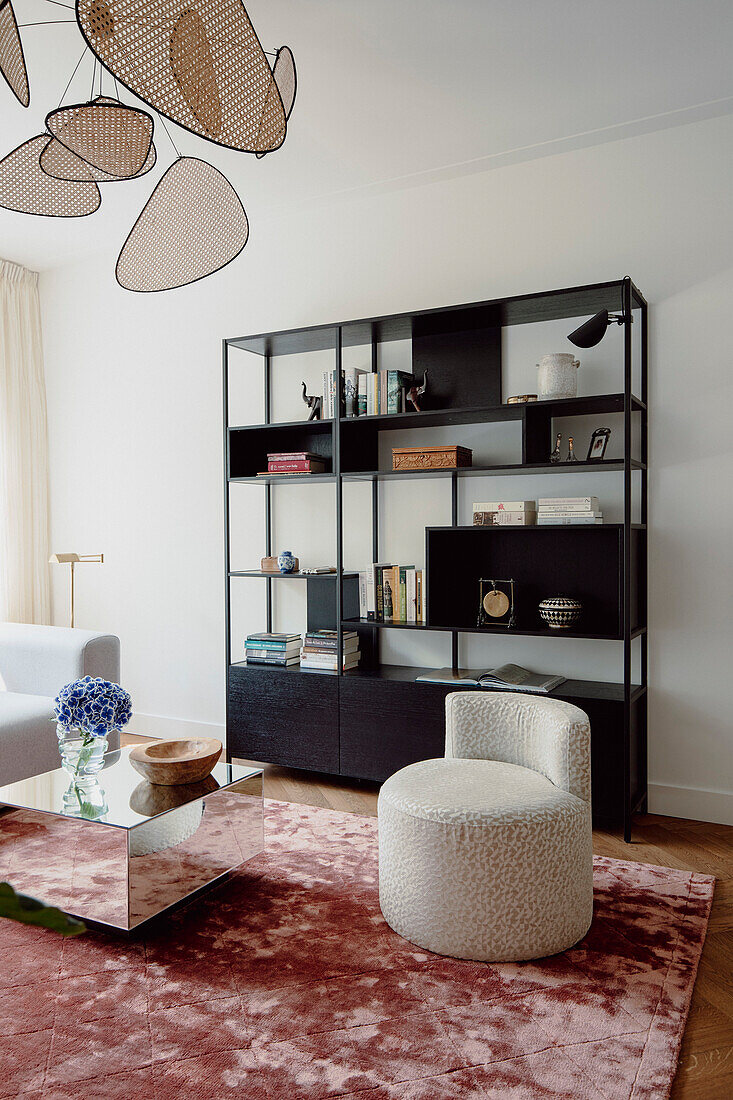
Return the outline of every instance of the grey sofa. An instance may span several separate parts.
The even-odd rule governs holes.
[[[76,629],[0,622],[0,786],[59,767],[60,763],[55,723],[53,719],[53,699],[64,684],[86,675],[119,682],[120,668],[120,643],[117,636]],[[110,736],[110,750],[119,748],[119,733]]]

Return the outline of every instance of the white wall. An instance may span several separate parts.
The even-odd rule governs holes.
[[[139,730],[170,732],[172,718],[188,730],[222,723],[224,710],[223,574],[220,340],[224,337],[578,284],[631,274],[653,304],[651,398],[651,592],[650,803],[661,812],[733,822],[733,743],[725,691],[733,605],[727,552],[732,531],[728,413],[731,405],[728,325],[733,277],[729,183],[733,166],[733,120],[731,116],[408,190],[382,191],[368,198],[297,207],[265,222],[249,209],[253,235],[241,259],[208,280],[166,295],[129,295],[113,282],[114,256],[44,273],[41,281],[50,430],[53,550],[104,551],[106,565],[78,571],[78,625],[114,630],[122,639],[124,684],[133,692]],[[620,645],[537,640],[467,639],[463,659],[474,666],[512,658],[551,671],[612,680],[620,676]],[[287,544],[307,564],[333,558],[333,486],[278,487],[289,509],[277,512],[276,544]],[[449,522],[448,490],[443,482],[391,483],[384,496],[385,554],[420,562],[424,540],[401,518],[407,509],[423,523]],[[511,391],[529,391],[539,353],[560,348],[566,325],[545,334],[514,329],[504,344]],[[252,566],[261,554],[262,489],[238,485],[234,519]],[[386,630],[384,660],[441,664],[449,657],[446,638],[400,637]],[[529,495],[566,490],[566,479],[466,480],[461,508],[485,493]],[[614,332],[595,351],[584,353],[581,386],[605,388]],[[237,596],[236,635],[261,624],[261,600],[250,587]],[[580,489],[603,496],[610,519],[618,503],[615,475],[583,476]],[[280,623],[302,629],[302,596],[281,586]],[[300,363],[278,394],[277,416],[285,420],[297,406]],[[369,558],[369,542],[355,530],[347,542],[347,565],[360,565]],[[55,571],[55,621],[65,622],[68,577]],[[348,490],[347,507],[356,518],[365,510],[357,487]],[[248,400],[258,416],[259,394]]]

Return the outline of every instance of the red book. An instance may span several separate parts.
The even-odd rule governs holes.
[[[272,453],[267,454],[268,461],[274,460],[279,461],[312,460],[318,460],[323,461],[323,456],[310,452],[301,451],[303,452],[294,452]]]
[[[270,459],[268,463],[268,472],[324,472],[325,468],[325,463],[308,460],[274,460]]]

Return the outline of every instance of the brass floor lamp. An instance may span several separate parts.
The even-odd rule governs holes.
[[[75,566],[80,563],[90,562],[97,563],[103,563],[104,559],[104,554],[90,555],[81,555],[74,553],[66,553],[64,554],[53,554],[49,559],[49,563],[54,564],[69,564],[71,577],[70,582],[70,625],[73,629],[75,625]]]

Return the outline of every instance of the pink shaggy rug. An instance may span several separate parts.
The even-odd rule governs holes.
[[[271,801],[267,808],[267,854],[247,864],[235,878],[133,941],[95,932],[69,940],[0,920],[0,1096],[39,1100],[163,1100],[193,1096],[198,1100],[290,1100],[357,1096],[362,1100],[432,1100],[467,1097],[531,1100],[562,1097],[571,1100],[664,1100],[670,1089],[712,899],[713,879],[701,875],[597,857],[594,924],[584,942],[565,954],[533,963],[488,965],[451,960],[423,952],[394,934],[384,923],[378,906],[376,820]]]

